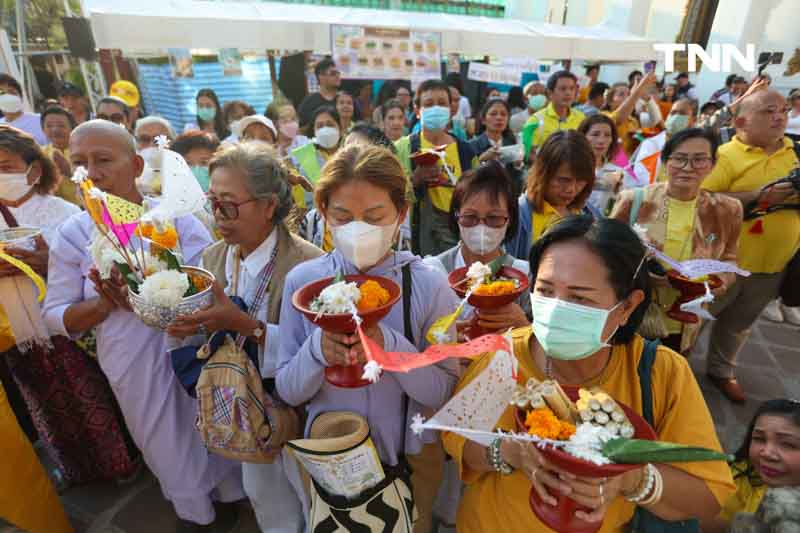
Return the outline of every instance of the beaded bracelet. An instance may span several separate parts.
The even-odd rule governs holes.
[[[640,506],[645,506],[654,505],[659,502],[663,494],[663,478],[659,470],[653,467],[655,478],[654,487],[651,494],[644,500],[639,503]]]
[[[512,474],[514,470],[512,466],[503,460],[501,455],[500,446],[502,439],[498,437],[491,443],[487,449],[487,458],[490,465],[495,471],[501,474],[506,475]]]
[[[649,463],[645,465],[645,472],[639,485],[630,495],[625,495],[626,500],[633,503],[639,504],[649,495],[650,495],[656,482],[656,474],[657,470]]]

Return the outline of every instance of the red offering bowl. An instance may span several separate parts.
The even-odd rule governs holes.
[[[292,296],[292,304],[299,311],[311,322],[318,325],[322,330],[332,333],[347,334],[353,334],[356,330],[356,325],[350,313],[337,314],[320,314],[310,309],[311,302],[327,287],[333,283],[335,277],[328,277],[307,284],[296,291]],[[389,303],[366,312],[359,312],[363,328],[368,328],[380,322],[390,311],[400,298],[401,294],[401,289],[395,282],[388,278],[379,276],[359,275],[348,275],[343,278],[348,282],[356,282],[360,287],[365,281],[374,280],[390,293]],[[336,386],[347,388],[353,388],[362,387],[370,384],[369,380],[362,380],[363,366],[359,364],[350,366],[334,365],[326,368],[325,373],[327,381]]]
[[[444,152],[448,145],[441,145],[431,148],[432,149],[421,150],[410,155],[410,158],[416,166],[433,166],[440,160],[440,156],[432,152]]]
[[[495,309],[516,301],[528,289],[529,285],[528,275],[512,267],[504,266],[499,269],[497,276],[506,278],[518,280],[520,285],[514,292],[501,295],[480,295],[472,294],[466,302],[478,309]],[[447,278],[451,287],[461,299],[466,296],[467,284],[464,280],[469,267],[462,267],[451,272]],[[477,317],[470,323],[464,330],[464,335],[469,339],[474,339],[486,334],[496,332],[477,325]]]
[[[546,525],[555,531],[575,533],[594,533],[600,529],[602,523],[591,523],[578,519],[575,515],[576,510],[587,510],[565,495],[551,491],[551,495],[557,500],[556,506],[551,506],[543,502],[533,486],[529,496],[531,507],[535,515]],[[615,464],[599,465],[576,457],[560,449],[547,446],[539,449],[548,461],[559,468],[577,476],[597,478],[614,477],[642,466],[638,464]],[[657,435],[651,426],[638,414],[624,404],[619,403],[635,430],[634,439],[657,440]],[[527,432],[524,422],[525,414],[522,409],[516,409],[515,418],[519,431]],[[575,402],[579,397],[579,387],[563,386],[565,393]]]
[[[700,297],[705,294],[705,282],[693,281],[682,276],[673,270],[668,270],[667,277],[669,282],[680,294],[667,313],[669,317],[680,322],[693,324],[699,322],[699,317],[693,313],[680,310],[681,305]],[[715,275],[710,275],[708,280],[709,286],[712,290],[718,288],[722,285],[721,279]]]

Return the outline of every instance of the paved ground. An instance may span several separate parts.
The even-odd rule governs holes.
[[[702,336],[691,362],[714,418],[723,446],[732,452],[739,444],[755,409],[760,401],[779,397],[800,398],[800,328],[770,323],[762,320],[757,325],[741,356],[740,381],[751,397],[744,406],[735,406],[723,398],[717,390],[705,377],[704,359],[696,354],[702,352],[706,341]],[[175,519],[170,506],[163,499],[155,479],[148,472],[135,484],[123,488],[110,484],[96,484],[69,489],[62,496],[65,508],[73,520],[78,533],[173,533]],[[246,509],[238,533],[258,533],[258,528],[250,510]],[[18,530],[0,525],[0,533],[10,533]]]

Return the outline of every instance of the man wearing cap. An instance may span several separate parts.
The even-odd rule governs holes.
[[[139,111],[138,107],[140,102],[140,94],[138,88],[132,82],[125,80],[117,80],[110,88],[109,95],[121,99],[129,108],[128,127],[129,131],[135,125],[139,117]]]
[[[7,124],[25,132],[31,135],[41,147],[49,143],[41,127],[40,115],[35,113],[29,113],[24,111],[24,105],[22,97],[22,89],[17,80],[8,74],[0,73],[0,110],[4,114],[0,120],[0,124]]]
[[[254,140],[263,141],[274,146],[277,138],[277,131],[272,120],[262,115],[251,115],[243,118],[233,124],[233,131],[240,141],[247,141]]]
[[[694,86],[689,80],[689,76],[687,72],[682,72],[677,75],[675,79],[677,86],[675,99],[686,98],[694,100],[698,99]]]
[[[79,87],[69,82],[64,82],[58,90],[58,97],[60,105],[69,111],[75,119],[77,125],[91,119],[88,107],[83,90]]]

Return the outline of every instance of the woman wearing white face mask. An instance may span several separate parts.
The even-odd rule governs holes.
[[[32,417],[34,425],[64,484],[81,483],[129,475],[137,468],[128,452],[123,435],[123,424],[116,414],[117,409],[108,383],[98,367],[73,341],[63,336],[52,336],[44,322],[34,282],[8,261],[0,261],[0,375],[14,406],[19,391]],[[0,125],[0,229],[21,226],[38,228],[42,233],[27,243],[9,243],[4,250],[6,254],[23,262],[46,281],[48,272],[49,244],[55,239],[56,228],[65,220],[80,211],[78,207],[52,194],[60,177],[52,161],[47,158],[31,136],[9,125]],[[25,415],[19,419],[25,427]]]
[[[33,136],[37,143],[41,146],[45,146],[48,142],[47,137],[43,131],[40,122],[40,115],[35,113],[29,113],[25,111],[22,96],[22,89],[18,81],[6,73],[0,73],[0,110],[4,114],[0,119],[0,124],[7,124],[19,129]]]
[[[586,215],[569,217],[558,222],[535,244],[529,264],[534,275],[532,301],[534,324],[512,332],[519,381],[553,379],[564,384],[587,388],[596,386],[645,417],[658,432],[660,440],[720,450],[709,410],[687,361],[668,348],[645,343],[636,333],[651,295],[644,261],[645,248],[634,231],[622,222],[609,219],[594,220]],[[652,531],[656,522],[713,518],[735,487],[725,461],[702,463],[649,464],[613,478],[586,478],[567,473],[545,460],[535,445],[499,439],[489,445],[497,461],[489,464],[487,448],[454,433],[444,434],[445,448],[460,466],[463,479],[468,482],[458,514],[459,533],[551,531],[533,515],[528,501],[532,485],[545,505],[555,505],[557,492],[565,494],[587,510],[574,512],[572,527],[587,526],[586,521],[608,532],[622,532],[637,512],[640,531]],[[485,369],[492,357],[487,355],[472,364],[458,386],[463,388]],[[496,429],[516,430],[513,406],[501,415]],[[634,501],[648,502],[639,508]]]
[[[335,248],[333,252],[295,267],[286,277],[282,302],[276,386],[280,397],[292,406],[306,405],[309,417],[306,432],[318,414],[330,411],[352,411],[366,418],[381,461],[388,468],[403,464],[406,454],[412,463],[425,450],[439,451],[439,462],[426,469],[414,469],[418,476],[429,476],[418,484],[412,476],[416,503],[421,512],[430,512],[441,475],[443,460],[441,445],[433,435],[418,438],[407,431],[412,413],[436,411],[449,398],[457,375],[453,360],[407,373],[385,372],[376,383],[359,389],[338,388],[325,381],[324,372],[328,366],[366,363],[363,348],[357,335],[341,335],[324,332],[293,308],[291,301],[294,292],[307,283],[342,272],[346,274],[364,273],[388,277],[405,289],[402,299],[379,324],[364,332],[387,351],[418,352],[426,347],[425,334],[436,319],[455,310],[457,300],[442,272],[426,265],[410,252],[395,252],[391,249],[408,210],[408,183],[398,159],[384,148],[358,144],[341,149],[326,165],[315,190],[316,204],[330,225]]]
[[[527,261],[515,258],[505,252],[503,245],[507,238],[516,234],[518,222],[518,209],[511,182],[502,164],[496,161],[490,161],[465,174],[455,187],[451,207],[451,225],[460,236],[459,244],[433,258],[425,258],[448,272],[470,265],[477,261],[487,264],[501,257],[504,265],[512,267],[527,274],[529,270]],[[522,327],[530,323],[530,299],[526,293],[516,302],[498,309],[484,310],[479,313],[479,326],[489,329],[505,330],[511,327]],[[470,307],[461,318],[470,319],[473,311]]]
[[[265,115],[272,120],[278,130],[276,146],[281,157],[286,157],[295,149],[303,146],[309,143],[310,139],[304,135],[299,134],[299,124],[295,107],[290,103],[279,104],[273,101],[266,109]]]
[[[340,145],[341,137],[340,117],[336,109],[331,106],[322,106],[314,112],[310,125],[313,129],[314,136],[312,142],[291,151],[291,164],[308,183],[313,185],[319,180],[322,167],[336,152]],[[293,195],[296,205],[303,214],[313,207],[313,196],[312,187],[304,187],[298,185],[293,188]]]

